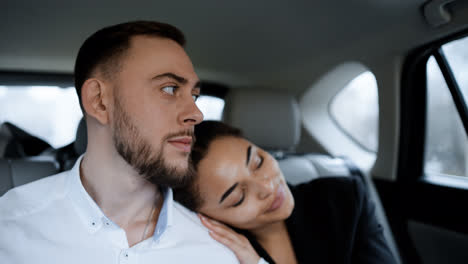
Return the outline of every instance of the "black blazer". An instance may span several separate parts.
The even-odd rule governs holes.
[[[298,263],[374,263],[383,264],[396,262],[385,240],[382,227],[378,222],[375,215],[375,205],[370,201],[365,187],[360,179],[355,177],[335,177],[317,179],[294,187],[290,187],[295,200],[295,207],[291,215],[286,221],[287,226]],[[275,263],[268,254],[249,233],[245,234],[261,257],[270,263]]]

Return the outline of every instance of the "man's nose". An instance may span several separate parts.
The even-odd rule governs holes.
[[[191,94],[190,96],[186,96],[183,101],[182,110],[179,115],[179,121],[182,125],[187,126],[192,126],[197,124],[203,121],[203,114],[197,106],[194,99],[193,98]]]

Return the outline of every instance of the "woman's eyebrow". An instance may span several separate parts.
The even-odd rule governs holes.
[[[230,195],[230,192],[231,194],[236,187],[237,187],[238,183],[236,183],[228,189],[222,196],[219,202],[220,203],[222,203],[225,198]]]
[[[248,148],[247,147],[247,152],[246,165],[248,168],[249,161],[250,163],[251,151],[252,147],[250,144]]]

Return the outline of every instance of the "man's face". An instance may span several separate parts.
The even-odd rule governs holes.
[[[199,79],[195,73],[191,62],[182,47],[172,40],[154,37],[137,36],[133,38],[129,49],[121,60],[120,70],[113,79],[114,89],[114,101],[111,119],[114,142],[117,152],[141,175],[155,184],[176,187],[184,182],[192,174],[189,162],[189,156],[193,140],[193,133],[194,125],[202,121],[203,116],[195,104],[195,99],[199,92]]]

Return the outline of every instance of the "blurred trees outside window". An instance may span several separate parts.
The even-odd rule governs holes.
[[[467,158],[468,156],[468,142],[467,135],[446,82],[438,65],[434,57],[430,57],[427,63],[427,115],[424,172],[431,173],[458,176],[468,176]],[[448,43],[442,46],[442,50],[446,58],[464,97],[466,103],[468,99],[468,37],[467,37]]]

